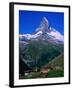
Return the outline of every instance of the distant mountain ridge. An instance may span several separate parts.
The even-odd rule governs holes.
[[[38,28],[35,30],[36,31],[31,34],[20,34],[19,36],[20,44],[25,44],[23,45],[28,44],[28,41],[42,41],[40,40],[45,41],[49,42],[47,43],[60,44],[64,44],[64,36],[58,31],[50,26],[49,22],[46,17],[43,17]]]

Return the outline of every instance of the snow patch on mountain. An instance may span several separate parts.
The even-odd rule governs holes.
[[[35,38],[39,37],[42,33],[42,31],[37,32],[36,34],[32,35],[31,34],[31,38]]]
[[[37,32],[37,33],[32,35],[30,34],[20,34],[19,37],[22,38],[24,37],[29,40],[29,39],[34,38],[35,38],[39,37],[42,33],[42,31],[41,31]]]
[[[51,32],[46,34],[50,35],[56,39],[62,41],[64,41],[64,39],[63,35],[62,35],[57,31],[51,31]]]
[[[21,39],[25,37],[26,39],[30,39],[32,35],[30,34],[21,34],[19,35],[20,39]]]

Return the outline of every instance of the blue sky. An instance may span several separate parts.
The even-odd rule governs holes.
[[[46,17],[51,25],[51,27],[55,28],[57,30],[62,34],[64,35],[64,13],[58,12],[45,12],[41,11],[43,12],[39,11],[28,11],[20,10],[19,13],[19,34],[25,34],[30,33],[30,34],[34,32],[36,28],[38,28],[43,17]]]

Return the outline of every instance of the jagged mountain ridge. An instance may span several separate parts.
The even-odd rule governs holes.
[[[40,41],[40,40],[49,42],[50,43],[59,44],[63,44],[64,42],[64,36],[58,31],[53,28],[49,25],[49,22],[46,17],[43,17],[39,26],[36,30],[34,30],[36,31],[31,34],[23,34],[19,35],[19,39],[21,44],[28,44],[28,41]]]

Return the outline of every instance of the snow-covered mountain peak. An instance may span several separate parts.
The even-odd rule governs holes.
[[[24,40],[22,39],[27,40],[42,40],[49,41],[49,43],[51,39],[51,42],[58,43],[58,44],[62,43],[63,45],[64,41],[64,36],[58,31],[49,25],[49,22],[46,17],[43,17],[39,26],[35,31],[34,33],[30,34],[24,34],[20,35],[20,40]]]
[[[43,17],[43,19],[48,25],[48,21],[46,17]]]
[[[39,28],[45,31],[46,30],[48,29],[49,25],[49,23],[46,17],[43,17],[40,23]]]

